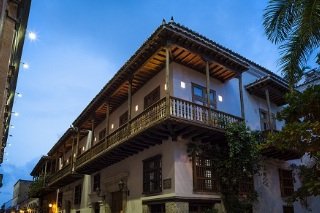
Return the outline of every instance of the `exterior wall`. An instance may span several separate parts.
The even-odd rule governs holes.
[[[259,109],[263,109],[263,110],[267,111],[267,104],[266,100],[260,98],[254,95],[249,94],[247,90],[243,87],[243,94],[244,104],[246,123],[252,130],[261,130],[260,117],[259,113]],[[263,73],[262,73],[257,70],[253,68],[250,68],[249,71],[243,73],[243,86],[244,86],[255,81],[265,75],[267,74]],[[282,109],[273,103],[271,101],[271,112],[276,115],[276,113],[280,111]],[[284,123],[277,120],[276,123],[276,127],[279,131],[280,130],[284,124]]]
[[[201,86],[206,87],[206,78],[205,74],[199,72],[191,69],[182,65],[173,62],[172,68],[173,78],[173,96],[182,99],[192,102],[192,83],[194,83]],[[210,89],[215,90],[217,96],[222,95],[223,99],[222,103],[217,100],[217,110],[225,112],[230,114],[235,115],[240,117],[240,99],[238,83],[238,79],[233,79],[229,81],[223,83],[214,78],[210,78]],[[180,84],[182,80],[186,84],[186,88],[181,88]]]
[[[154,89],[160,86],[160,99],[164,97],[165,95],[164,84],[165,86],[165,71],[164,69],[161,71],[147,82],[146,83],[146,84],[135,93],[132,96],[132,110],[131,108],[132,115],[131,113],[132,117],[133,118],[140,114],[144,109],[144,97],[148,94]],[[109,133],[111,133],[115,131],[119,126],[119,117],[128,110],[128,102],[126,101],[113,112],[110,114],[109,129]],[[105,120],[99,129],[98,127],[96,131],[97,133],[105,127],[102,126],[106,126],[106,122]],[[135,106],[138,105],[138,111],[135,111]],[[114,126],[113,130],[112,128],[112,123]]]
[[[4,148],[6,144],[8,133],[8,129],[10,122],[12,106],[13,106],[17,80],[19,71],[19,66],[21,57],[25,34],[27,22],[29,14],[31,0],[27,0],[15,2],[6,0],[0,0],[0,122],[1,120],[0,130],[1,146],[4,147],[0,149],[0,164],[2,164]],[[14,22],[13,18],[19,20],[19,24]]]
[[[22,180],[18,180],[16,184],[14,185],[13,198],[12,205],[18,208],[19,205],[24,201],[28,199],[28,197],[29,187],[32,182],[33,181]]]

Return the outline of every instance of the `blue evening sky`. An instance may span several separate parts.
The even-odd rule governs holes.
[[[0,169],[0,173],[4,173],[4,185],[0,190],[0,205],[12,198],[13,186],[18,179],[31,179],[29,174],[40,157],[48,152],[84,108],[108,81],[161,23],[164,17],[168,21],[172,15],[176,21],[275,72],[277,71],[277,60],[279,56],[277,48],[267,40],[264,34],[262,23],[262,16],[267,0],[163,0],[122,0],[114,1],[92,0],[32,0],[28,29],[38,34],[38,41],[32,42],[26,39],[22,61],[30,63],[30,70],[20,70],[17,92],[24,94],[22,98],[16,98],[13,110],[19,112],[19,116],[12,117],[11,124],[15,126],[10,131],[9,144],[6,149],[5,160]]]

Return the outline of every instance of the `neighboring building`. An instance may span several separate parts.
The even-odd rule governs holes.
[[[67,130],[49,152],[45,160],[42,157],[31,174],[35,177],[46,176],[46,186],[38,191],[40,199],[46,200],[46,205],[51,207],[43,212],[48,212],[55,208],[66,213],[75,212],[149,213],[164,212],[198,213],[213,207],[223,212],[218,182],[214,178],[211,161],[200,156],[188,157],[187,145],[190,141],[206,143],[225,143],[225,123],[244,120],[252,130],[272,131],[281,129],[283,123],[275,120],[274,116],[286,102],[283,96],[288,90],[287,83],[273,73],[249,60],[185,27],[171,21],[160,25],[155,31],[94,98],[73,123],[73,127]],[[254,185],[260,200],[253,205],[253,212],[304,212],[299,202],[289,207],[285,202],[285,198],[292,193],[296,186],[288,161],[301,157],[293,152],[282,152],[272,148],[264,151],[265,158],[262,174],[254,177]]]
[[[26,30],[30,7],[31,0],[0,0],[0,119],[1,123],[0,128],[0,165],[3,161],[4,149],[6,147],[9,130],[12,108],[14,100],[16,87],[19,71],[20,63],[24,41]]]
[[[32,181],[28,180],[23,180],[19,179],[15,184],[14,187],[12,203],[12,207],[16,209],[17,211],[21,209],[21,204],[28,200],[29,196],[28,197],[29,187],[31,185]]]
[[[320,66],[319,68],[310,70],[304,74],[302,81],[302,83],[298,85],[297,89],[300,91],[306,90],[305,89],[309,86],[316,85],[320,85]]]

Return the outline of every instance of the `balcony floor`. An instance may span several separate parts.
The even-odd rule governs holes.
[[[225,135],[223,130],[215,128],[209,127],[204,126],[200,124],[191,124],[186,121],[175,118],[168,118],[150,127],[144,131],[131,137],[110,149],[107,149],[92,158],[84,163],[76,167],[76,172],[82,174],[91,174],[104,168],[114,164],[153,146],[162,144],[162,141],[171,138],[173,142],[177,141],[179,137],[183,139],[188,139],[194,141],[200,141],[205,143],[212,142],[220,142],[225,140]]]

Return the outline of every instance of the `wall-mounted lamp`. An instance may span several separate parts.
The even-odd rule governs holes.
[[[138,111],[139,107],[137,104],[135,107],[135,111]]]
[[[167,88],[167,84],[164,85],[164,89],[166,92]]]
[[[223,97],[220,95],[218,95],[218,99],[220,103],[221,102],[223,101]]]
[[[52,208],[53,204],[51,203],[49,203],[48,207],[51,208]]]
[[[127,192],[125,193],[129,196],[130,193],[127,187],[127,184],[121,179],[118,184],[119,190],[122,192]]]
[[[17,112],[12,111],[11,114],[15,116],[19,116],[19,113]]]
[[[111,124],[111,129],[115,128],[114,127],[114,124]]]

